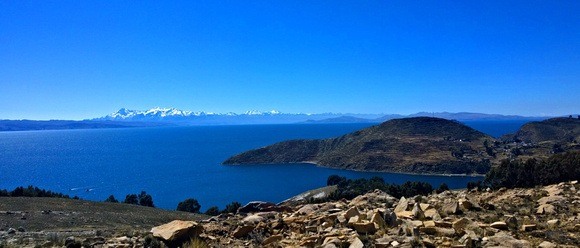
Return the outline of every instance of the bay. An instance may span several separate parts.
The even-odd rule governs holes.
[[[380,176],[387,182],[400,184],[409,181],[426,181],[436,187],[442,183],[448,184],[450,188],[464,188],[467,182],[482,179],[466,176],[432,176],[350,171],[318,167],[310,164],[225,166],[220,163],[230,156],[247,150],[290,139],[305,138],[309,139],[334,137],[367,127],[374,124],[289,124],[283,125],[210,126],[69,130],[9,132],[0,132],[0,189],[12,189],[18,186],[32,185],[90,200],[101,201],[112,195],[122,201],[127,194],[136,194],[143,190],[152,195],[156,206],[167,209],[175,209],[177,203],[187,198],[195,198],[200,202],[203,210],[215,205],[221,208],[233,201],[244,203],[254,200],[278,202],[307,190],[325,186],[327,177],[333,174],[353,178]]]

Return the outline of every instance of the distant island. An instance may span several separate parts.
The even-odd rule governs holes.
[[[409,115],[387,114],[328,113],[312,114],[302,113],[283,113],[275,110],[267,111],[247,111],[243,113],[216,113],[200,111],[196,112],[180,110],[175,108],[157,108],[146,110],[131,110],[123,108],[106,116],[83,120],[48,120],[44,121],[32,120],[0,120],[0,131],[52,130],[73,129],[118,128],[163,126],[187,126],[210,125],[241,125],[264,124],[320,124],[343,123],[379,123],[393,119],[409,117],[418,117],[422,116],[435,117],[451,120],[466,121],[476,121],[480,120],[493,121],[520,120],[531,121],[547,119],[549,117],[531,117],[512,115],[487,114],[463,112],[457,113],[441,112],[437,113],[421,112]]]
[[[580,149],[580,118],[555,118],[538,122],[529,122],[513,135],[507,135],[498,140],[456,121],[430,117],[412,117],[392,120],[336,138],[320,140],[290,140],[238,154],[222,162],[227,165],[246,164],[290,163],[313,163],[323,166],[342,169],[430,174],[484,174],[494,165],[505,159],[538,157],[543,159],[551,154]]]

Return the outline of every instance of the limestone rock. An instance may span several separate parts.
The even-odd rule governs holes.
[[[377,230],[374,223],[366,221],[362,222],[353,223],[351,226],[359,233],[364,234],[372,234],[376,232]]]
[[[266,246],[267,245],[271,244],[272,243],[281,241],[283,238],[283,236],[281,235],[273,235],[265,239],[262,243],[262,245]]]
[[[457,214],[459,211],[459,205],[457,201],[453,199],[445,199],[445,200],[442,207],[442,212],[448,215],[453,214]]]
[[[525,232],[535,230],[537,226],[534,224],[527,224],[522,225],[522,226],[521,230]]]
[[[553,205],[549,204],[543,204],[539,206],[536,212],[538,214],[554,214],[556,213],[555,208]]]
[[[544,242],[540,243],[538,247],[543,248],[555,248],[558,246],[548,241],[542,241]]]
[[[232,232],[233,237],[237,238],[241,238],[247,236],[250,232],[254,230],[254,226],[244,225],[245,226],[240,226],[235,229],[233,233]]]
[[[257,224],[262,222],[266,219],[265,218],[259,215],[253,214],[255,215],[250,215],[246,217],[242,220],[243,223],[252,224]]]
[[[349,248],[364,248],[364,245],[361,240],[357,237],[355,237],[353,241],[350,243]]]
[[[170,242],[182,240],[187,240],[197,236],[203,232],[203,227],[194,221],[190,221],[174,220],[174,221],[158,226],[152,228],[151,232],[153,236]]]
[[[425,217],[425,215],[419,204],[420,203],[415,203],[415,204],[412,210],[412,214],[414,218],[415,219],[419,220],[423,220]]]
[[[409,202],[409,200],[404,197],[401,197],[394,211],[396,213],[402,212],[407,210]]]
[[[504,222],[500,221],[496,222],[495,222],[491,224],[490,223],[490,227],[502,230],[506,230],[508,229],[508,225]]]
[[[360,214],[357,208],[355,207],[351,207],[353,208],[348,209],[346,213],[345,212],[344,217],[348,220],[353,217],[360,215]]]

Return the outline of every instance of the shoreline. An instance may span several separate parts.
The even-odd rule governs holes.
[[[347,169],[321,165],[313,161],[304,161],[300,162],[296,162],[274,163],[265,163],[231,164],[225,164],[223,163],[220,165],[231,166],[258,165],[279,165],[306,164],[315,165],[313,166],[324,168],[339,170],[352,171],[360,172],[381,173],[399,174],[404,175],[430,176],[436,176],[459,177],[471,177],[475,178],[480,177],[485,177],[485,174],[448,174],[426,173],[400,172],[390,171],[383,171],[365,170]]]

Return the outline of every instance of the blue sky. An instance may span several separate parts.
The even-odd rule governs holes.
[[[171,1],[7,1],[0,1],[0,119],[81,119],[105,115],[120,108],[145,109],[160,106],[196,111],[241,112],[251,109],[317,113],[322,112],[391,113],[407,114],[422,111],[476,112],[529,115],[560,115],[580,112],[580,1],[339,1]]]

